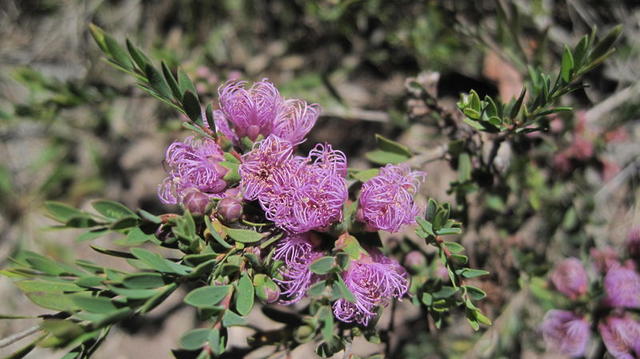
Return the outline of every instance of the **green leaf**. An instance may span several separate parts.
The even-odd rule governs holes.
[[[178,76],[178,81],[181,93],[185,93],[186,91],[190,91],[194,94],[198,94],[195,86],[191,80],[185,72],[180,69],[179,68],[177,72]]]
[[[144,210],[140,209],[138,211],[141,217],[146,220],[153,223],[157,224],[161,224],[162,223],[162,219],[161,218],[150,213]]]
[[[466,278],[474,278],[490,274],[490,272],[483,270],[468,268],[464,268],[457,271],[458,273],[459,274]]]
[[[77,209],[67,205],[63,203],[52,201],[45,202],[45,207],[47,211],[49,216],[58,222],[65,223],[71,219],[77,217],[84,217],[88,214]]]
[[[458,243],[454,242],[444,242],[445,247],[446,247],[453,253],[459,253],[463,251],[464,251],[464,247]]]
[[[84,233],[76,238],[76,241],[79,242],[91,240],[102,236],[108,233],[109,231],[108,229],[102,228],[97,228]]]
[[[223,179],[229,183],[235,183],[240,181],[239,168],[239,164],[235,162],[227,161],[222,161],[218,163],[227,169],[228,169],[228,172],[224,175]]]
[[[471,173],[472,167],[470,158],[468,153],[461,153],[458,157],[458,181],[463,183],[471,179]]]
[[[236,309],[240,315],[244,316],[248,314],[252,309],[254,304],[254,300],[255,290],[252,282],[248,275],[245,273],[239,280],[236,292]]]
[[[84,333],[84,329],[79,325],[69,320],[57,319],[48,319],[41,322],[40,327],[46,331],[50,333],[56,337],[65,340],[70,340],[75,338],[79,336]]]
[[[223,225],[224,230],[230,238],[237,242],[244,243],[254,243],[259,241],[263,238],[263,234],[250,230],[230,228]]]
[[[139,225],[139,221],[137,217],[125,217],[115,221],[109,228],[112,230],[117,230],[126,229],[138,226]]]
[[[457,293],[458,289],[450,286],[443,286],[436,292],[432,293],[433,297],[438,299],[451,297],[452,296],[456,293]]]
[[[223,316],[223,322],[222,322],[224,327],[238,326],[242,326],[246,325],[246,323],[245,319],[240,316],[232,311],[230,310],[226,310]]]
[[[109,298],[97,296],[84,295],[78,294],[70,297],[73,303],[82,309],[92,313],[106,313],[114,311],[118,309]]]
[[[561,77],[566,84],[570,82],[574,67],[574,61],[573,56],[570,49],[565,44],[564,51],[562,56],[561,65]]]
[[[205,112],[205,116],[209,129],[215,133],[216,131],[216,127],[213,114],[212,106],[209,102],[206,107]]]
[[[523,87],[520,94],[518,98],[511,109],[510,113],[509,115],[511,119],[515,119],[518,115],[522,106],[526,93],[526,89],[527,88]],[[533,70],[532,70],[532,71],[536,72]]]
[[[90,33],[102,51],[106,53],[109,51],[104,38],[104,31],[99,27],[92,23],[88,25],[89,27]]]
[[[15,283],[18,288],[25,293],[33,292],[54,293],[60,294],[64,292],[79,292],[85,290],[72,282],[63,281],[55,282],[51,281],[33,280],[22,280]]]
[[[158,291],[154,289],[139,289],[121,288],[117,287],[109,286],[109,290],[115,293],[128,299],[135,299],[133,300],[142,299],[146,299],[151,297],[158,293]]]
[[[225,285],[221,286],[210,286],[198,288],[190,292],[184,299],[185,303],[198,308],[210,308],[215,306],[229,293],[230,287],[229,285]]]
[[[398,164],[403,162],[409,159],[409,157],[403,154],[402,154],[380,150],[376,150],[365,153],[365,157],[370,161],[374,163],[383,165],[388,164]]]
[[[163,76],[159,73],[157,69],[150,64],[146,64],[144,71],[147,77],[150,86],[155,92],[161,96],[166,99],[171,99],[172,97],[171,91]]]
[[[186,91],[183,95],[181,101],[186,114],[194,123],[202,124],[202,110],[197,95],[190,91]]]
[[[457,228],[453,227],[455,228],[442,228],[437,231],[436,232],[437,235],[455,235],[463,233],[461,228]]]
[[[127,70],[132,70],[133,66],[131,61],[128,56],[127,52],[117,43],[117,41],[107,34],[103,34],[104,43],[108,51],[107,51],[119,66],[120,66]]]
[[[146,234],[138,227],[134,227],[128,231],[126,238],[115,243],[119,245],[128,246],[137,246],[149,241],[153,240],[154,236],[151,234]]]
[[[190,350],[196,350],[202,348],[208,340],[211,333],[213,329],[203,328],[197,328],[189,331],[182,336],[179,341],[180,345],[183,349]]]
[[[354,173],[351,173],[351,177],[352,177],[362,182],[365,182],[379,174],[379,169],[377,168],[371,168],[373,169],[361,170]]]
[[[156,288],[166,285],[161,274],[155,273],[133,273],[135,274],[130,274],[124,277],[123,282],[122,282],[125,287],[133,289],[149,289]]]
[[[37,292],[29,292],[24,294],[35,304],[43,308],[60,311],[72,311],[78,307],[71,301],[70,296],[59,293]]]
[[[378,134],[375,135],[375,136],[379,149],[386,152],[391,152],[406,156],[408,159],[413,155],[409,148],[395,141],[393,141]]]
[[[134,248],[130,250],[133,255],[144,263],[157,270],[161,272],[174,273],[180,275],[184,275],[190,272],[190,268],[176,263],[169,260],[157,254],[142,248]]]
[[[170,88],[174,98],[178,99],[181,98],[181,93],[179,87],[179,86],[175,77],[164,61],[162,61],[161,64],[161,69],[164,77],[166,81]]]
[[[136,214],[128,208],[122,204],[117,202],[106,200],[98,200],[93,202],[92,201],[92,206],[97,212],[110,219],[115,220],[120,219],[126,217],[132,217],[137,218]]]
[[[338,280],[333,283],[334,289],[339,293],[341,298],[343,298],[352,303],[355,303],[356,300],[353,294],[349,289],[344,282],[341,275],[337,275]]]
[[[335,257],[330,256],[326,256],[319,258],[312,262],[309,268],[312,272],[321,275],[329,273],[336,265]]]
[[[613,45],[621,33],[623,28],[622,25],[617,25],[611,30],[600,40],[595,44],[593,49],[589,55],[589,59],[592,63],[605,55],[605,54],[609,53]]]
[[[143,71],[148,63],[150,63],[150,61],[142,51],[138,49],[135,45],[133,45],[129,39],[125,39],[125,43],[130,56],[141,71]]]
[[[79,278],[73,282],[75,283],[75,284],[81,287],[88,288],[94,288],[102,286],[103,282],[106,278],[95,276],[87,276]]]
[[[466,288],[467,292],[471,298],[471,299],[476,300],[480,300],[486,297],[486,293],[482,290],[481,289],[471,285],[465,285],[462,287]]]

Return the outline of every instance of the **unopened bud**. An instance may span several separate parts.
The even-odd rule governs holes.
[[[224,221],[229,222],[233,222],[238,220],[242,216],[243,212],[242,203],[237,199],[228,197],[223,199],[219,202],[217,207],[217,211],[220,217]]]
[[[257,274],[254,278],[253,283],[256,289],[256,296],[263,302],[267,304],[274,303],[279,299],[280,295],[280,290],[276,283],[270,278],[263,274]]]
[[[199,215],[204,214],[208,205],[211,199],[205,194],[196,189],[189,189],[185,194],[182,199],[182,203],[185,209],[189,210],[192,214]]]
[[[408,253],[405,259],[405,264],[409,267],[413,267],[417,268],[421,267],[425,265],[425,258],[423,254],[419,251],[414,250]]]

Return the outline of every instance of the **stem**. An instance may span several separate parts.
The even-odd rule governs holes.
[[[0,340],[0,348],[3,348],[12,344],[41,330],[40,326],[36,325],[21,332],[17,333],[5,338]]]

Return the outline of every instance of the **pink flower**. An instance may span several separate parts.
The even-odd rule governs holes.
[[[243,190],[245,199],[254,200],[273,187],[275,177],[289,168],[293,151],[291,143],[283,140],[276,136],[272,135],[259,143],[257,143],[252,151],[242,156],[242,163],[239,168],[239,173],[241,177],[241,186]]]
[[[304,141],[305,137],[315,124],[320,112],[320,108],[317,104],[308,105],[305,101],[296,99],[285,100],[272,83],[265,79],[246,89],[246,81],[230,81],[221,86],[218,90],[219,96],[220,110],[214,112],[214,121],[218,129],[236,144],[244,136],[254,141],[259,135],[266,137],[272,134],[295,145]]]
[[[174,204],[181,203],[188,190],[194,189],[208,195],[220,194],[226,187],[226,182],[222,179],[228,170],[219,164],[224,159],[222,150],[213,140],[206,138],[187,137],[183,142],[177,141],[171,144],[166,151],[165,161],[168,168],[168,175],[158,189],[158,194],[161,201],[166,204]]]
[[[605,297],[605,303],[613,307],[640,308],[640,276],[634,270],[619,266],[615,266],[608,271],[604,279]]]
[[[394,165],[390,164],[380,169],[380,174],[370,179],[363,184],[359,200],[359,207],[357,213],[357,219],[365,224],[368,230],[376,231],[381,230],[392,232],[398,232],[402,226],[408,224],[415,224],[415,218],[421,211],[414,201],[414,197],[425,175],[423,172],[413,171],[406,165]]]
[[[294,235],[289,235],[279,240],[273,258],[285,262],[280,271],[283,279],[274,279],[281,289],[281,298],[280,303],[285,304],[292,304],[297,302],[305,296],[307,291],[312,284],[320,280],[321,276],[314,274],[309,268],[312,262],[316,259],[323,256],[323,253],[315,248],[316,246],[312,240],[309,233]]]
[[[622,317],[612,316],[607,317],[604,321],[598,324],[598,328],[608,352],[616,359],[632,359],[640,357],[640,324],[627,314]]]
[[[583,356],[590,338],[590,324],[582,317],[570,311],[558,310],[549,310],[546,314],[541,327],[541,331],[545,342],[549,349],[574,357]]]
[[[556,266],[550,276],[551,281],[557,290],[570,298],[574,300],[586,293],[588,289],[588,278],[585,270],[581,262],[576,258],[567,258],[556,265]]]
[[[377,306],[387,306],[393,298],[400,298],[405,295],[408,289],[408,275],[406,271],[398,262],[383,255],[376,249],[371,249],[368,256],[351,262],[347,271],[342,274],[345,283],[355,297],[355,303],[350,302],[345,299],[338,299],[333,306],[333,311],[336,318],[346,323],[355,322],[367,327],[370,320],[375,317]]]

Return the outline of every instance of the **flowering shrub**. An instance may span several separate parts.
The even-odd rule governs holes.
[[[26,352],[38,344],[69,349],[68,358],[90,357],[115,324],[145,315],[183,288],[187,293],[182,301],[195,309],[202,326],[182,334],[174,357],[218,358],[228,351],[229,328],[242,325],[255,331],[249,341],[252,350],[267,345],[285,353],[303,343],[316,342],[316,354],[326,357],[346,351],[357,336],[378,344],[392,330],[396,304],[402,300],[419,307],[421,317],[439,329],[462,314],[474,331],[492,324],[480,302],[486,295],[475,280],[490,273],[472,267],[462,245],[448,238],[462,234],[462,220],[468,220],[470,194],[482,188],[481,196],[492,199],[496,210],[502,203],[487,178],[505,181],[496,162],[501,143],[534,140],[538,132],[548,129],[550,117],[571,110],[554,104],[562,96],[580,88],[579,78],[607,58],[619,28],[596,41],[595,33],[585,37],[572,49],[566,46],[557,78],[532,69],[531,84],[508,103],[472,91],[462,96],[455,116],[445,113],[420,81],[408,81],[409,96],[437,112],[437,125],[451,137],[444,157],[460,172],[449,190],[456,197],[456,206],[421,197],[420,188],[428,184],[427,174],[410,166],[420,162],[420,153],[377,134],[377,150],[366,153],[367,159],[382,167],[363,170],[351,169],[346,155],[328,143],[317,144],[305,155],[299,150],[321,113],[319,105],[282,97],[274,84],[265,79],[253,84],[234,80],[219,86],[217,104],[203,104],[190,77],[180,70],[174,71],[163,62],[158,70],[147,56],[127,40],[126,50],[100,29],[91,25],[91,34],[112,65],[136,77],[141,88],[186,116],[183,126],[193,133],[169,146],[165,155],[167,178],[158,181],[158,197],[163,204],[179,206],[177,213],[154,214],[105,200],[94,201],[92,211],[79,210],[58,202],[47,202],[47,211],[62,227],[86,229],[80,240],[91,240],[109,233],[120,234],[126,251],[92,246],[100,254],[125,259],[136,269],[132,273],[81,259],[71,266],[32,252],[22,252],[4,274],[15,279],[18,285],[35,304],[58,313],[42,316],[42,334]],[[611,355],[638,354],[638,326],[631,309],[639,307],[640,278],[633,268],[602,252],[598,260],[606,274],[601,288],[590,284],[586,271],[576,257],[561,262],[551,275],[553,286],[575,306],[569,310],[550,310],[540,330],[548,344],[566,354],[580,357],[586,352],[595,325]],[[582,131],[576,131],[576,138],[554,163],[566,173],[595,154]],[[266,316],[283,325],[272,332],[251,326],[249,315],[258,305]],[[483,157],[475,142],[488,138],[493,142],[488,157]],[[385,312],[392,318],[386,330],[378,323]],[[535,186],[535,181],[529,178],[514,185]],[[393,240],[379,231],[402,238]],[[602,300],[583,300],[601,295]]]

